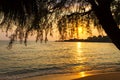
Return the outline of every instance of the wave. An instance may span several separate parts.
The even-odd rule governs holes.
[[[57,66],[53,66],[54,65],[55,64],[51,65],[48,65],[49,67],[46,68],[34,68],[19,70],[13,71],[4,73],[0,73],[0,79],[5,80],[11,80],[23,78],[35,76],[40,76],[52,74],[59,74],[70,73],[73,71],[70,69],[74,66],[78,66],[81,64],[75,64],[71,65],[73,64],[68,64],[60,66],[61,65]],[[51,68],[50,66],[52,66]]]
[[[63,68],[57,67],[49,67],[51,68],[46,68],[36,69],[38,68],[27,69],[19,70],[11,72],[1,73],[0,76],[0,80],[2,79],[3,80],[14,80],[27,77],[38,76],[46,75],[51,74],[59,74],[64,73],[62,69]]]

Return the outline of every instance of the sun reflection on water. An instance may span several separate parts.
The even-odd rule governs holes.
[[[79,42],[77,44],[77,51],[78,53],[82,53],[82,44],[83,43]]]
[[[84,77],[88,75],[84,72],[81,72],[79,73],[80,77]]]
[[[96,75],[94,73],[90,72],[86,72],[82,71],[84,72],[79,72],[78,75],[80,78],[89,76]]]
[[[79,48],[83,47],[82,46],[81,42],[77,42],[77,47]]]

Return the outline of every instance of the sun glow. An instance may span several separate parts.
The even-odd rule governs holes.
[[[79,26],[78,28],[78,32],[77,32],[78,34],[78,38],[81,39],[86,39],[87,37],[86,31],[85,30],[83,26]]]
[[[78,27],[78,33],[81,34],[83,33],[83,31],[82,27]]]

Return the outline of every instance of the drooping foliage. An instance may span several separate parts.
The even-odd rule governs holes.
[[[26,44],[28,36],[31,34],[31,35],[37,33],[36,41],[40,39],[42,42],[43,36],[42,38],[43,34],[43,29],[44,31],[46,27],[42,27],[49,24],[51,22],[47,20],[49,19],[47,19],[50,12],[48,6],[49,8],[48,1],[46,0],[47,1],[43,0],[28,0],[30,1],[26,0],[9,0],[11,1],[5,0],[1,0],[0,3],[0,7],[1,17],[2,15],[1,20],[1,27],[5,29],[7,34],[10,29],[13,29],[13,25],[17,28],[15,29],[13,35],[12,33],[10,37],[11,39],[9,46],[10,47],[12,47],[12,43],[17,39],[20,39],[21,43],[24,39],[25,44]],[[47,40],[46,38],[45,40]]]
[[[71,38],[70,36],[73,36],[72,37],[76,35],[77,37],[78,33],[74,31],[77,31],[78,27],[78,25],[85,25],[82,27],[85,27],[87,31],[87,32],[91,34],[91,30],[90,27],[92,23],[92,26],[96,26],[98,27],[98,30],[102,30],[100,29],[102,28],[97,26],[102,26],[99,23],[99,21],[95,15],[94,12],[93,7],[94,1],[95,3],[96,4],[101,5],[105,4],[100,0],[28,0],[0,0],[0,8],[1,16],[0,25],[2,29],[5,29],[6,33],[10,34],[9,31],[11,31],[14,29],[11,33],[10,37],[10,41],[9,48],[11,48],[14,41],[18,39],[22,44],[23,40],[26,46],[27,45],[26,43],[29,36],[31,36],[35,35],[36,37],[36,41],[40,40],[42,42],[44,39],[46,43],[47,39],[48,41],[47,36],[48,34],[52,35],[52,31],[55,26],[54,26],[56,23],[59,32],[61,36],[60,39],[65,39],[69,36]],[[113,13],[113,15],[119,26],[120,21],[119,20],[119,16],[120,16],[119,12],[120,6],[119,8],[120,1],[117,0],[112,3],[111,9]],[[108,2],[112,0],[106,0],[104,1],[109,1],[106,3],[111,4]],[[100,3],[102,4],[97,4]]]

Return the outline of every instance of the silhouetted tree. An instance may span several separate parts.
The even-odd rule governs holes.
[[[119,24],[119,15],[120,7],[118,6],[120,3],[120,1],[116,0],[117,1],[112,0],[84,0],[92,5],[91,6],[92,9],[91,9],[95,14],[97,18],[99,23],[100,23],[102,27],[110,38],[111,38],[113,43],[117,46],[118,49],[120,49],[120,37],[116,36],[119,35],[120,35],[120,30],[118,26]],[[112,8],[112,10],[113,10],[114,14],[115,19],[114,20],[113,15],[111,9],[111,5],[113,1],[114,1]],[[116,20],[118,23],[118,24],[114,21]],[[89,15],[87,16],[90,16],[90,12]],[[89,17],[88,17],[89,19],[91,18]],[[83,0],[78,0],[81,1]],[[113,9],[115,9],[114,11]],[[86,13],[85,11],[84,13]],[[93,16],[92,17],[93,19]]]
[[[113,1],[114,0],[88,0],[88,3],[89,1],[92,6],[92,8],[96,15],[99,21],[99,22],[102,26],[102,27],[110,38],[111,38],[113,43],[118,47],[119,50],[120,48],[120,37],[116,36],[119,35],[120,35],[120,30],[118,26],[117,25],[117,24],[113,18],[112,12],[111,11],[111,7],[110,6]]]
[[[71,18],[72,19],[75,19],[72,21],[76,21],[75,23],[76,25],[79,18],[82,21],[86,21],[86,28],[90,28],[89,27],[92,21],[94,24],[94,26],[100,26],[104,29],[107,34],[111,39],[113,43],[117,46],[118,49],[120,49],[120,37],[117,36],[120,35],[120,30],[118,26],[120,22],[119,19],[120,13],[119,15],[120,7],[118,6],[120,3],[120,1],[116,0],[28,0],[30,1],[26,0],[0,0],[0,6],[1,18],[0,23],[1,21],[1,26],[6,29],[6,33],[11,29],[13,25],[16,26],[15,32],[11,35],[11,37],[10,46],[18,37],[22,43],[23,39],[25,43],[26,44],[28,36],[31,35],[33,35],[37,33],[36,41],[40,40],[41,42],[44,38],[45,41],[47,41],[47,34],[50,32],[51,35],[52,33],[53,24],[58,23],[59,23],[59,26],[58,25],[59,30],[63,30],[63,32],[66,31],[61,28],[60,27],[65,26],[64,29],[68,28],[65,25],[64,20],[62,23],[62,18],[66,15],[67,17],[65,18],[67,18],[65,22],[72,22]],[[45,38],[43,35],[43,33],[45,33]],[[115,22],[116,20],[117,22],[117,23]],[[88,33],[90,31],[89,29]]]

